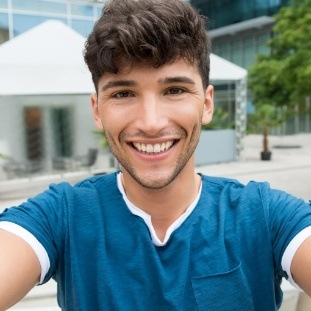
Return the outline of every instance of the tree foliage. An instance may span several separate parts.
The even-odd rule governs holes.
[[[270,55],[260,55],[252,67],[249,71],[249,86],[254,95],[254,102],[255,106],[259,106],[267,104],[278,106],[286,105],[290,107],[300,102],[305,98],[311,95],[311,0],[292,0],[292,6],[284,7],[275,15],[275,24],[273,30],[273,37],[268,43],[271,52]]]

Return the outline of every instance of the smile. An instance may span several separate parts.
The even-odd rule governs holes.
[[[168,150],[169,149],[174,145],[175,141],[168,141],[166,142],[154,144],[135,143],[132,144],[134,148],[138,151],[142,153],[148,154],[152,154],[152,155],[161,153]]]

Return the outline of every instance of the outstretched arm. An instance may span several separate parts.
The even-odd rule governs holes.
[[[291,273],[295,282],[310,296],[311,296],[311,237],[308,237],[302,244],[298,249],[293,259],[291,266]]]
[[[5,310],[18,302],[34,287],[39,280],[41,271],[40,264],[35,253],[29,245],[21,238],[11,233],[0,229],[0,311]]]

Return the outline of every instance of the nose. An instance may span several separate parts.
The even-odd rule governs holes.
[[[140,103],[137,108],[137,127],[142,131],[150,135],[155,135],[160,131],[166,126],[168,121],[167,116],[167,108],[163,102],[158,97],[153,95],[149,95],[141,99]]]

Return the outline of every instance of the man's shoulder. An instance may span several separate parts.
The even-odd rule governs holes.
[[[202,178],[203,184],[208,184],[208,185],[220,188],[227,188],[229,187],[242,190],[248,190],[257,189],[270,188],[269,183],[267,182],[250,181],[246,183],[243,183],[236,179],[224,177],[214,176],[209,176],[204,174],[200,174]]]
[[[201,175],[203,183],[202,192],[206,194],[212,195],[216,197],[225,197],[229,198],[234,201],[250,201],[257,202],[261,204],[264,201],[269,201],[269,197],[274,196],[274,192],[271,189],[269,183],[265,182],[250,181],[245,184],[235,179],[222,177],[210,176],[205,175]]]
[[[70,205],[70,202],[82,201],[86,201],[85,198],[89,197],[96,198],[101,194],[107,197],[107,192],[111,195],[117,192],[117,172],[113,172],[115,173],[103,174],[89,177],[78,182],[74,184],[68,182],[54,183],[50,184],[48,189],[39,194],[32,199],[39,201],[47,201],[52,202],[57,201],[63,201]],[[59,203],[55,204],[59,206]]]
[[[104,174],[99,174],[85,179],[80,181],[73,186],[78,189],[81,188],[93,188],[98,186],[102,187],[105,186],[109,187],[117,184],[117,176],[118,172],[112,172],[114,173]]]

